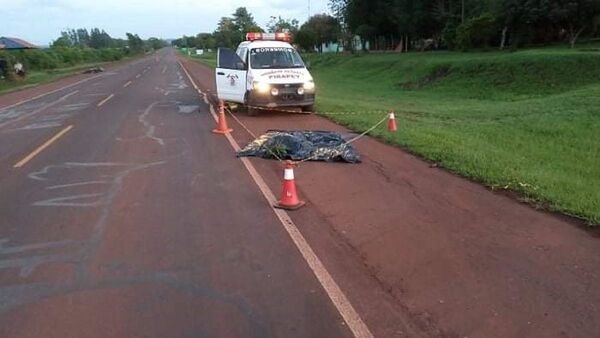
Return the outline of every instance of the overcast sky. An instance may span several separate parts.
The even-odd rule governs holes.
[[[113,37],[125,37],[126,32],[138,33],[143,39],[154,36],[162,38],[178,38],[184,34],[190,35],[202,32],[213,32],[220,17],[231,15],[237,7],[245,6],[254,16],[258,24],[264,27],[272,15],[287,18],[295,18],[302,22],[308,17],[308,0],[297,1],[291,0],[249,0],[245,1],[223,0],[57,0],[0,0],[0,36],[18,37],[40,45],[46,45],[59,36],[61,30],[68,28],[93,27],[104,29]],[[327,0],[310,0],[311,14],[327,12]]]

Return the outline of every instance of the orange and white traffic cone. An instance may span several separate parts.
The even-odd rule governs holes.
[[[293,169],[293,162],[289,160],[286,163],[284,171],[284,180],[282,188],[282,194],[281,199],[273,207],[289,210],[294,210],[298,209],[303,206],[305,202],[299,200],[297,193],[296,188]]]
[[[225,134],[229,133],[234,130],[230,128],[229,129],[226,121],[224,104],[222,100],[219,103],[218,124],[216,129],[213,129],[213,133]]]
[[[395,117],[395,115],[392,111],[389,115],[388,124],[388,130],[391,132],[395,132],[397,131],[397,127]]]

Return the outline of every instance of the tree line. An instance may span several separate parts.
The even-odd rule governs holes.
[[[204,49],[212,49],[220,47],[234,48],[245,39],[245,34],[249,32],[289,32],[294,38],[294,42],[302,48],[306,50],[313,50],[315,46],[319,46],[323,43],[336,41],[340,38],[342,30],[339,20],[331,16],[324,14],[313,15],[307,22],[301,25],[297,19],[288,19],[272,16],[264,29],[257,24],[252,14],[244,7],[238,7],[230,17],[222,17],[218,22],[216,30],[211,33],[200,33],[194,36],[184,36],[173,41],[172,44],[180,47]]]
[[[68,29],[61,32],[60,37],[52,42],[51,47],[56,48],[67,48],[72,47],[97,49],[118,48],[127,50],[131,53],[139,53],[151,49],[159,49],[166,46],[166,41],[153,37],[146,40],[141,39],[137,34],[126,33],[126,39],[116,38],[112,37],[102,29],[92,27],[89,31],[85,28],[79,28],[77,29]]]
[[[474,48],[518,48],[522,46],[564,42],[573,47],[581,36],[590,38],[600,36],[600,0],[329,0],[329,6],[333,15],[319,14],[312,16],[301,26],[297,20],[272,17],[266,27],[267,32],[289,31],[294,36],[294,43],[305,50],[311,51],[329,42],[341,42],[346,50],[365,49],[406,51],[410,50],[443,49],[466,50]],[[176,46],[209,49],[220,47],[235,48],[244,38],[246,32],[264,32],[245,7],[240,7],[230,16],[221,18],[214,32],[182,37],[173,42]]]
[[[361,37],[364,46],[367,41],[377,49],[386,49],[407,50],[413,48],[443,48],[464,50],[492,46],[517,48],[524,45],[563,42],[569,43],[573,47],[579,38],[584,35],[590,37],[598,36],[600,23],[600,0],[330,0],[329,5],[336,18],[343,24],[345,34],[341,38],[357,35]]]
[[[165,46],[166,42],[157,38],[141,39],[137,34],[127,33],[126,39],[114,38],[104,31],[98,28],[87,29],[81,28],[77,29],[68,29],[60,33],[59,37],[51,43],[51,48],[43,49],[15,50],[0,50],[0,82],[3,79],[14,80],[15,76],[11,72],[12,66],[17,63],[21,63],[27,71],[38,70],[49,70],[86,64],[115,61],[119,60],[126,56],[139,54],[149,50],[156,50]]]

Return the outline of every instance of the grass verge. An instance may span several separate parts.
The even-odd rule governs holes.
[[[317,85],[317,109],[322,112],[357,112],[357,114],[325,114],[328,118],[357,131],[364,131],[378,121],[385,112],[392,110],[396,112],[399,128],[397,133],[390,135],[383,126],[370,133],[389,143],[400,146],[451,171],[495,189],[516,192],[521,198],[537,207],[559,212],[581,219],[591,226],[600,226],[600,46],[588,46],[584,49],[546,48],[519,51],[514,53],[504,52],[465,53],[441,52],[398,54],[329,55],[307,55],[304,59],[312,64],[311,71]],[[216,56],[212,53],[190,58],[215,68]]]
[[[4,80],[0,80],[0,94],[3,94],[36,86],[42,84],[49,83],[60,79],[66,77],[81,73],[83,70],[94,67],[105,66],[110,64],[126,62],[134,58],[129,56],[128,58],[124,58],[118,61],[108,62],[102,62],[82,64],[75,66],[48,70],[30,71],[24,80],[10,81]]]
[[[331,119],[358,131],[364,130],[381,118],[381,114],[369,114],[374,111],[395,110],[400,132],[388,134],[383,126],[372,133],[392,144],[399,145],[426,159],[437,163],[454,172],[482,183],[492,188],[514,191],[534,205],[576,217],[593,226],[600,225],[600,49],[573,50],[549,48],[516,52],[462,53],[441,52],[403,54],[375,54],[356,56],[340,55],[308,56],[318,88],[317,106],[320,111],[357,111],[365,114],[329,115]]]

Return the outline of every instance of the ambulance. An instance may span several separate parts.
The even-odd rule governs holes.
[[[312,111],[315,99],[315,85],[312,77],[296,49],[290,43],[290,37],[288,33],[248,33],[245,41],[241,42],[236,51],[225,48],[219,48],[217,55],[216,82],[218,98],[226,102],[234,103],[244,108],[249,115],[254,115],[262,109],[281,109],[300,108],[304,111]]]

